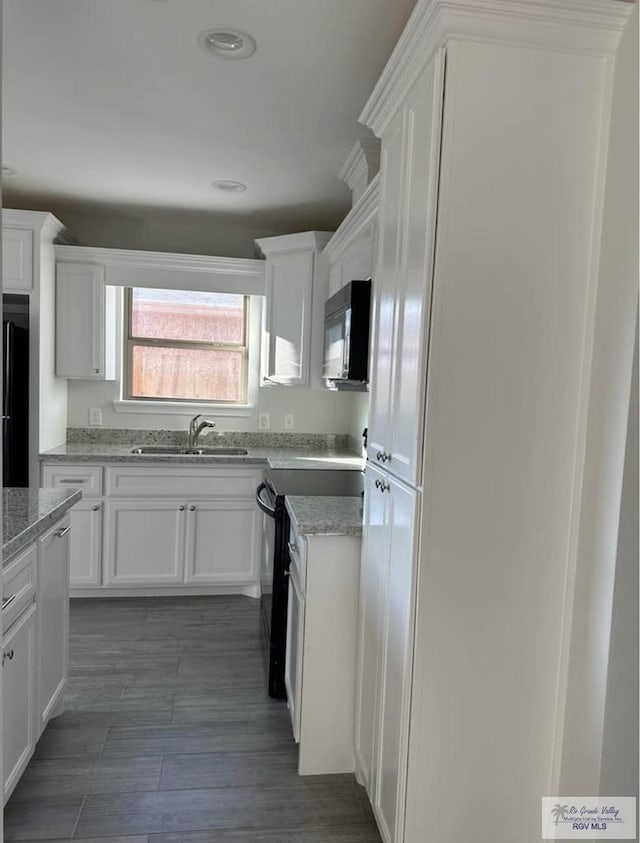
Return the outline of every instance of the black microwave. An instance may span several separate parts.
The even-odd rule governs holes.
[[[351,281],[325,302],[324,354],[323,377],[330,388],[339,389],[366,390],[368,381],[368,364],[371,302],[371,279]]]

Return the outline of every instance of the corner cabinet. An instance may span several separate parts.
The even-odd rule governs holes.
[[[56,376],[74,379],[97,380],[114,380],[116,376],[116,288],[105,285],[105,270],[102,265],[58,262],[56,268]]]
[[[261,366],[261,385],[306,386],[322,387],[321,374],[322,369],[324,302],[328,293],[328,267],[322,251],[332,235],[327,232],[303,232],[305,233],[260,239],[256,242],[266,260],[265,304],[263,320]]]

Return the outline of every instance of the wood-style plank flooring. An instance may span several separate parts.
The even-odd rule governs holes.
[[[99,599],[71,601],[70,675],[65,713],[50,724],[40,740],[34,756],[5,809],[5,842],[27,840],[87,843],[381,843],[364,791],[350,775],[299,777],[296,772],[296,752],[285,705],[266,696],[257,601],[242,597]]]

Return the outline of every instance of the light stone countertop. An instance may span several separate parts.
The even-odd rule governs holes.
[[[169,454],[153,455],[149,454],[139,455],[131,453],[132,444],[110,443],[67,443],[40,454],[40,461],[51,462],[144,463],[207,465],[269,466],[273,468],[325,469],[360,470],[364,469],[364,459],[346,449],[283,447],[279,448],[247,447],[247,455],[181,455]]]
[[[82,496],[81,490],[67,489],[4,488],[3,493],[3,564],[24,547],[32,542],[60,519]]]
[[[349,497],[343,496],[286,496],[286,503],[287,509],[299,533],[303,535],[329,535],[362,536],[362,496]]]

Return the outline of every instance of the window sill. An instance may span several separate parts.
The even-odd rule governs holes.
[[[115,412],[122,413],[168,415],[181,415],[189,418],[198,413],[204,413],[214,416],[245,418],[251,416],[254,409],[252,405],[246,404],[229,405],[225,404],[203,403],[160,402],[137,400],[121,400],[112,401]]]

